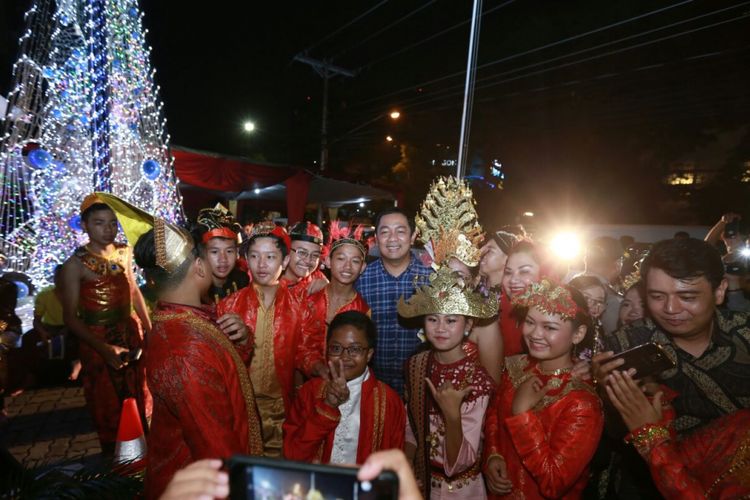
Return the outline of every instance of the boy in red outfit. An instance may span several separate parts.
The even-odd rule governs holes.
[[[373,355],[376,339],[376,328],[371,319],[361,312],[348,311],[339,314],[333,319],[328,330],[327,345],[327,355],[330,371],[327,377],[314,378],[302,386],[284,424],[284,455],[286,459],[325,463],[363,463],[371,453],[379,450],[404,447],[405,411],[403,403],[396,392],[384,383],[377,380],[368,364]]]

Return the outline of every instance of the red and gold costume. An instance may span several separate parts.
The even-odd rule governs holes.
[[[154,410],[151,432],[148,437],[148,463],[146,472],[145,491],[147,498],[158,498],[176,471],[199,459],[210,458],[225,458],[235,454],[262,454],[262,439],[252,385],[245,364],[227,336],[219,330],[206,309],[158,301],[153,317],[153,329],[149,337],[145,357],[149,384],[154,396]]]
[[[285,286],[298,304],[304,303],[305,300],[310,294],[308,290],[313,281],[320,280],[328,281],[324,273],[319,269],[317,269],[305,277],[294,283],[286,279],[282,278],[281,281]]]
[[[325,338],[325,328],[328,322],[326,320],[330,301],[327,287],[309,296],[307,300],[308,313],[320,323],[324,329],[323,335]],[[340,313],[351,311],[357,311],[370,316],[370,309],[367,303],[360,293],[352,290],[355,294],[353,298],[347,303],[342,306],[335,312],[334,316]]]
[[[505,358],[524,353],[522,342],[522,330],[517,319],[512,313],[513,308],[511,301],[503,290],[500,294],[500,304],[499,306],[500,312],[498,320],[500,324],[501,333],[503,340],[503,348]]]
[[[603,426],[603,417],[600,399],[590,384],[572,376],[569,369],[546,373],[539,368],[537,361],[524,355],[506,358],[506,369],[495,398],[487,413],[485,425],[485,462],[494,455],[500,455],[505,459],[509,479],[514,487],[506,498],[579,498],[588,480],[588,466],[599,442]],[[512,405],[518,387],[531,377],[538,377],[543,385],[551,385],[551,389],[533,409],[513,416]]]
[[[313,378],[303,385],[297,395],[284,425],[284,457],[291,460],[324,463],[330,463],[335,433],[341,417],[339,409],[328,405],[325,400],[325,381],[321,378]],[[406,417],[403,402],[396,392],[386,384],[377,380],[370,368],[369,377],[362,384],[357,454],[357,463],[363,463],[371,453],[379,450],[403,448],[405,421]]]
[[[106,258],[92,253],[85,247],[78,248],[74,254],[84,267],[96,275],[96,280],[81,280],[78,314],[91,333],[104,343],[125,347],[131,350],[144,346],[140,322],[131,309],[131,286],[128,276],[131,250],[127,245],[115,244],[115,250]],[[80,357],[82,365],[82,378],[85,397],[93,418],[102,446],[114,445],[116,438],[123,399],[130,397],[136,398],[144,424],[151,418],[152,400],[146,385],[145,369],[143,362],[133,362],[119,370],[112,369],[98,352],[85,342],[80,342]]]
[[[324,346],[314,332],[319,331],[321,327],[308,317],[282,281],[276,289],[274,301],[269,308],[263,307],[262,292],[254,285],[244,288],[222,300],[217,306],[217,318],[226,313],[237,313],[254,334],[255,346],[250,369],[250,373],[256,393],[256,398],[263,426],[264,443],[268,454],[280,454],[282,445],[281,422],[290,409],[294,393],[294,371],[299,370],[309,377],[315,364],[324,362]]]
[[[677,436],[672,425],[675,418],[674,408],[669,406],[664,408],[662,421],[656,424],[649,424],[635,430],[626,437],[626,441],[631,442],[648,464],[654,482],[662,495],[668,499],[679,499],[694,500],[709,498],[747,498],[750,494],[750,410],[741,410],[721,417],[691,433]],[[673,398],[676,394],[664,387],[664,392]]]

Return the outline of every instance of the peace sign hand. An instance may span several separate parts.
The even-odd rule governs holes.
[[[343,361],[338,359],[338,363],[329,360],[328,364],[330,371],[325,377],[327,380],[325,388],[325,401],[331,406],[336,408],[348,400],[349,396],[349,391],[344,374]]]
[[[428,387],[438,405],[446,420],[453,418],[460,418],[460,406],[464,399],[475,388],[472,386],[468,386],[461,390],[457,390],[450,381],[445,382],[441,384],[440,388],[436,388],[429,378],[425,378]]]

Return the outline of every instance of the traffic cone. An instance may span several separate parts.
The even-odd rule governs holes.
[[[138,472],[144,468],[147,448],[143,429],[135,398],[127,398],[123,402],[115,449],[114,462],[117,464],[125,464],[128,473]]]

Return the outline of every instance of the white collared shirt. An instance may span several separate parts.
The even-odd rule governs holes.
[[[343,464],[355,464],[357,459],[358,444],[360,425],[360,415],[362,391],[363,382],[369,378],[369,368],[362,375],[346,383],[349,390],[349,396],[348,400],[339,406],[340,416],[340,420],[335,432],[332,449],[330,463]]]

